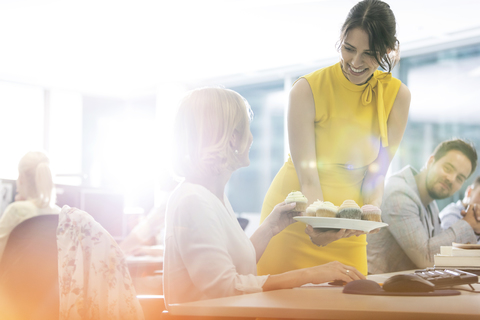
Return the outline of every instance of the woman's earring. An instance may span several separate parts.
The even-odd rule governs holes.
[[[238,154],[238,150],[235,149],[234,152],[236,154]]]

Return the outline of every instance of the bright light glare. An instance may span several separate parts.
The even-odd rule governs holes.
[[[137,118],[133,117],[126,112],[122,117],[116,118],[103,118],[98,121],[98,130],[100,139],[96,142],[95,151],[99,156],[101,162],[94,165],[90,173],[93,181],[98,184],[104,184],[103,179],[108,179],[108,184],[115,189],[124,193],[125,197],[125,206],[131,206],[137,190],[142,190],[152,178],[155,166],[154,153],[154,123],[153,119]],[[100,173],[102,180],[98,179]]]
[[[38,87],[14,84],[4,82],[0,82],[0,117],[1,121],[0,130],[0,149],[2,152],[0,159],[0,178],[9,179],[16,179],[18,175],[18,163],[21,157],[27,152],[33,150],[42,150],[44,147],[43,143],[44,131],[44,91]]]
[[[82,97],[79,93],[69,92],[58,90],[51,90],[49,93],[49,112],[50,118],[48,122],[48,128],[49,132],[48,139],[48,149],[51,161],[56,174],[61,176],[56,178],[56,183],[63,184],[80,185],[82,182],[82,114],[83,108],[82,101]]]
[[[157,140],[155,151],[155,156],[157,164],[156,169],[156,173],[157,177],[161,177],[167,174],[171,173],[172,156],[174,139],[173,134],[173,125],[177,107],[186,90],[182,85],[173,83],[165,83],[157,88],[156,117],[156,134]],[[159,199],[160,195],[156,193],[155,199]]]

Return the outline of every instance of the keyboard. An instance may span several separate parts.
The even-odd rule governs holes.
[[[455,269],[431,268],[427,268],[429,269],[415,271],[415,274],[426,280],[432,282],[435,286],[435,288],[448,287],[459,285],[468,284],[478,283],[479,279],[477,275],[467,272]]]

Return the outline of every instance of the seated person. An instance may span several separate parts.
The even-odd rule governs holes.
[[[367,235],[367,253],[369,272],[374,273],[384,273],[428,267],[433,266],[433,256],[440,252],[440,246],[449,246],[452,242],[465,243],[472,243],[477,242],[475,232],[480,232],[480,223],[476,220],[472,208],[464,217],[453,224],[446,230],[441,229],[439,217],[439,210],[434,199],[443,199],[451,196],[458,191],[464,182],[475,170],[477,163],[477,154],[475,148],[470,144],[462,140],[457,139],[442,142],[434,151],[421,171],[417,171],[409,165],[389,178],[386,184],[382,205],[382,220],[390,225],[380,229],[379,233]]]
[[[55,196],[52,172],[51,173],[49,159],[45,153],[41,152],[29,152],[21,158],[18,168],[19,173],[17,181],[17,194],[14,202],[7,206],[0,220],[0,262],[10,233],[15,227],[23,221],[32,217],[45,214],[58,214],[61,210],[55,203]]]
[[[163,268],[162,261],[164,251],[165,223],[165,212],[168,199],[171,193],[178,183],[172,176],[166,176],[159,180],[159,191],[161,192],[158,204],[150,210],[147,216],[142,219],[132,230],[119,246],[127,256],[146,256],[147,261],[154,262],[145,264],[141,262],[137,264],[129,257],[129,270],[137,293],[145,295],[163,295],[163,274],[159,271]]]
[[[158,256],[163,256],[163,243],[165,223],[164,220],[165,217],[166,203],[162,203],[161,206],[153,207],[149,212],[132,230],[124,240],[120,243],[120,247],[126,255],[132,255],[139,256],[143,255]],[[152,243],[152,238],[154,238],[154,243]]]
[[[193,91],[186,95],[180,104],[174,124],[175,147],[174,162],[176,174],[186,178],[172,193],[167,206],[164,263],[164,292],[167,308],[169,304],[193,301],[271,290],[297,287],[307,283],[320,283],[336,280],[349,281],[366,278],[353,267],[342,264],[336,261],[314,267],[272,275],[257,276],[256,264],[262,255],[271,238],[295,221],[293,220],[295,204],[281,203],[275,206],[272,212],[249,239],[243,231],[225,194],[225,188],[233,172],[250,164],[249,151],[253,139],[249,126],[251,111],[245,100],[235,91],[217,88],[206,88]]]
[[[165,224],[165,212],[168,199],[172,191],[179,183],[169,176],[168,178],[164,179],[160,185],[160,190],[162,193],[160,204],[151,209],[147,216],[138,223],[124,240],[120,244],[121,249],[128,255],[140,255],[163,256],[163,248]],[[153,237],[156,240],[154,245],[149,244],[149,242]]]
[[[441,222],[441,227],[445,230],[449,228],[456,222],[461,219],[465,216],[468,205],[472,205],[475,204],[480,205],[480,175],[475,180],[473,184],[467,187],[463,200],[459,200],[455,203],[451,203],[442,210],[439,215]],[[477,234],[478,243],[480,244],[480,235]],[[477,215],[480,216],[480,211],[477,211]],[[476,207],[480,210],[480,206]]]

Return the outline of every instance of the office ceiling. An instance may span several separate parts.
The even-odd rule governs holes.
[[[202,1],[170,0],[75,0],[65,1],[43,0],[0,0],[0,80],[17,82],[102,95],[125,96],[151,91],[167,83],[191,83],[213,78],[260,74],[277,70],[313,65],[323,60],[336,59],[335,46],[341,25],[348,11],[358,1],[350,0],[299,1],[287,0],[210,0]],[[480,1],[472,0],[447,1],[443,0],[387,0],[397,16],[398,35],[405,53],[443,43],[480,37]]]

